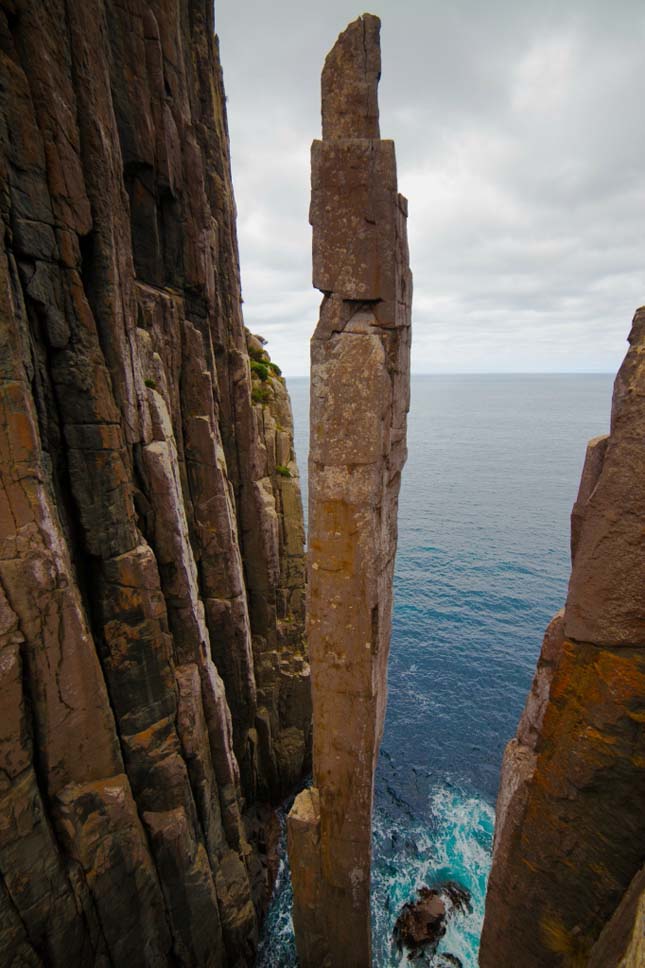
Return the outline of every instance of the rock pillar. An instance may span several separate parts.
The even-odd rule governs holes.
[[[311,347],[311,425],[309,475],[308,624],[314,711],[314,786],[297,797],[287,826],[294,891],[294,923],[301,968],[357,968],[370,965],[370,891],[371,823],[375,767],[384,721],[400,473],[406,457],[406,414],[408,410],[411,284],[406,237],[407,201],[398,194],[394,142],[379,139],[377,87],[380,74],[379,19],[367,13],[348,26],[326,59],[322,77],[322,140],[312,146],[313,282],[324,295]]]
[[[518,731],[505,750],[497,804],[495,840],[480,953],[481,968],[505,968],[521,961],[522,968],[609,968],[645,965],[645,871],[643,867],[645,831],[645,531],[645,307],[636,311],[629,339],[630,347],[614,384],[610,435],[590,441],[572,517],[572,569],[566,606],[548,627],[535,676]]]

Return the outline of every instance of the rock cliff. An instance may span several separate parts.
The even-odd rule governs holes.
[[[531,691],[516,736],[506,748],[498,798],[493,863],[489,884],[480,958],[481,968],[549,968],[556,965],[566,968],[635,968],[645,962],[645,874],[645,539],[645,308],[635,314],[629,348],[614,385],[610,435],[590,441],[572,519],[572,569],[566,606],[548,627]]]
[[[346,28],[327,57],[322,76],[322,139],[312,145],[313,282],[324,296],[311,346],[311,379],[307,630],[311,657],[314,720],[313,787],[298,796],[287,823],[294,896],[294,923],[300,968],[364,968],[370,964],[370,891],[371,825],[375,767],[384,723],[399,485],[406,453],[406,415],[409,405],[410,322],[412,285],[406,237],[407,202],[398,194],[394,143],[380,139],[377,94],[380,72],[379,19],[367,13]]]
[[[244,332],[223,88],[210,1],[2,0],[0,4],[0,208],[3,232],[0,296],[0,964],[60,966],[251,965],[267,886],[265,803],[281,798],[308,768],[310,737],[309,671],[305,655],[303,528],[289,402],[282,379],[257,339]]]

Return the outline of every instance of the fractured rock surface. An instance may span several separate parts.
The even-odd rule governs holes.
[[[630,347],[614,384],[610,436],[591,440],[572,517],[572,570],[566,606],[547,630],[532,688],[516,735],[505,751],[497,808],[493,863],[489,883],[480,956],[481,968],[502,968],[516,964],[519,950],[526,968],[587,965],[600,968],[643,964],[645,804],[645,446],[645,309],[637,310],[629,338]]]
[[[275,368],[267,374],[265,399],[256,399],[243,321],[224,97],[210,1],[192,0],[179,4],[85,0],[1,0],[0,5],[0,210],[3,228],[0,291],[0,964],[59,965],[252,965],[259,917],[268,887],[266,865],[257,849],[263,803],[280,799],[310,766],[309,672],[304,649],[304,537],[288,397]]]
[[[312,146],[313,282],[325,294],[311,345],[311,423],[309,472],[308,637],[311,658],[314,717],[313,788],[298,796],[289,818],[288,835],[294,893],[294,924],[301,968],[370,965],[370,898],[371,824],[375,767],[384,721],[400,475],[406,456],[406,415],[409,405],[409,369],[411,284],[406,237],[407,202],[398,193],[393,142],[379,139],[377,87],[380,74],[379,19],[367,14],[350,24],[327,57],[322,76],[323,139]]]

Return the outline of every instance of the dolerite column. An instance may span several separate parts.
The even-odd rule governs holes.
[[[326,59],[322,77],[322,139],[312,146],[313,281],[324,296],[311,347],[311,421],[309,475],[308,624],[314,711],[314,786],[299,795],[289,816],[288,832],[294,894],[294,924],[301,968],[361,968],[371,963],[370,885],[371,825],[375,767],[384,721],[400,476],[406,455],[406,414],[408,409],[411,283],[406,236],[407,201],[398,194],[394,143],[379,138],[377,87],[380,74],[379,19],[366,14],[348,26]]]
[[[645,963],[645,808],[645,422],[645,309],[636,311],[629,337],[630,347],[614,382],[609,436],[594,438],[589,444],[571,524],[572,569],[565,608],[550,622],[518,730],[505,749],[496,808],[495,838],[479,959],[482,968],[500,968],[520,964],[524,968],[641,968]]]

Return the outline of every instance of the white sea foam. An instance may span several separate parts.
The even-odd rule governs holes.
[[[464,794],[447,786],[440,786],[430,794],[427,817],[393,829],[386,810],[377,808],[375,816],[375,832],[373,886],[373,912],[375,932],[375,965],[379,968],[391,968],[408,963],[405,953],[399,955],[391,941],[393,925],[403,904],[414,899],[418,888],[425,886],[437,886],[446,881],[457,881],[469,890],[472,902],[472,914],[454,914],[438,947],[438,952],[449,952],[460,959],[464,968],[476,968],[479,939],[483,919],[485,891],[490,862],[494,815],[492,807],[482,799]]]
[[[375,968],[401,968],[409,964],[406,952],[398,953],[392,941],[392,931],[399,912],[405,902],[414,898],[417,890],[423,886],[435,886],[449,880],[457,881],[471,892],[472,913],[453,915],[437,952],[449,952],[460,959],[464,968],[477,968],[477,953],[483,917],[486,882],[489,870],[494,814],[492,807],[482,799],[464,794],[447,786],[440,786],[431,791],[426,817],[394,819],[390,809],[377,805],[374,820],[374,857],[372,881],[372,902]],[[283,851],[274,897],[268,917],[258,960],[258,968],[297,968],[291,914],[292,895],[288,867]],[[432,961],[419,960],[418,965],[431,965]]]

